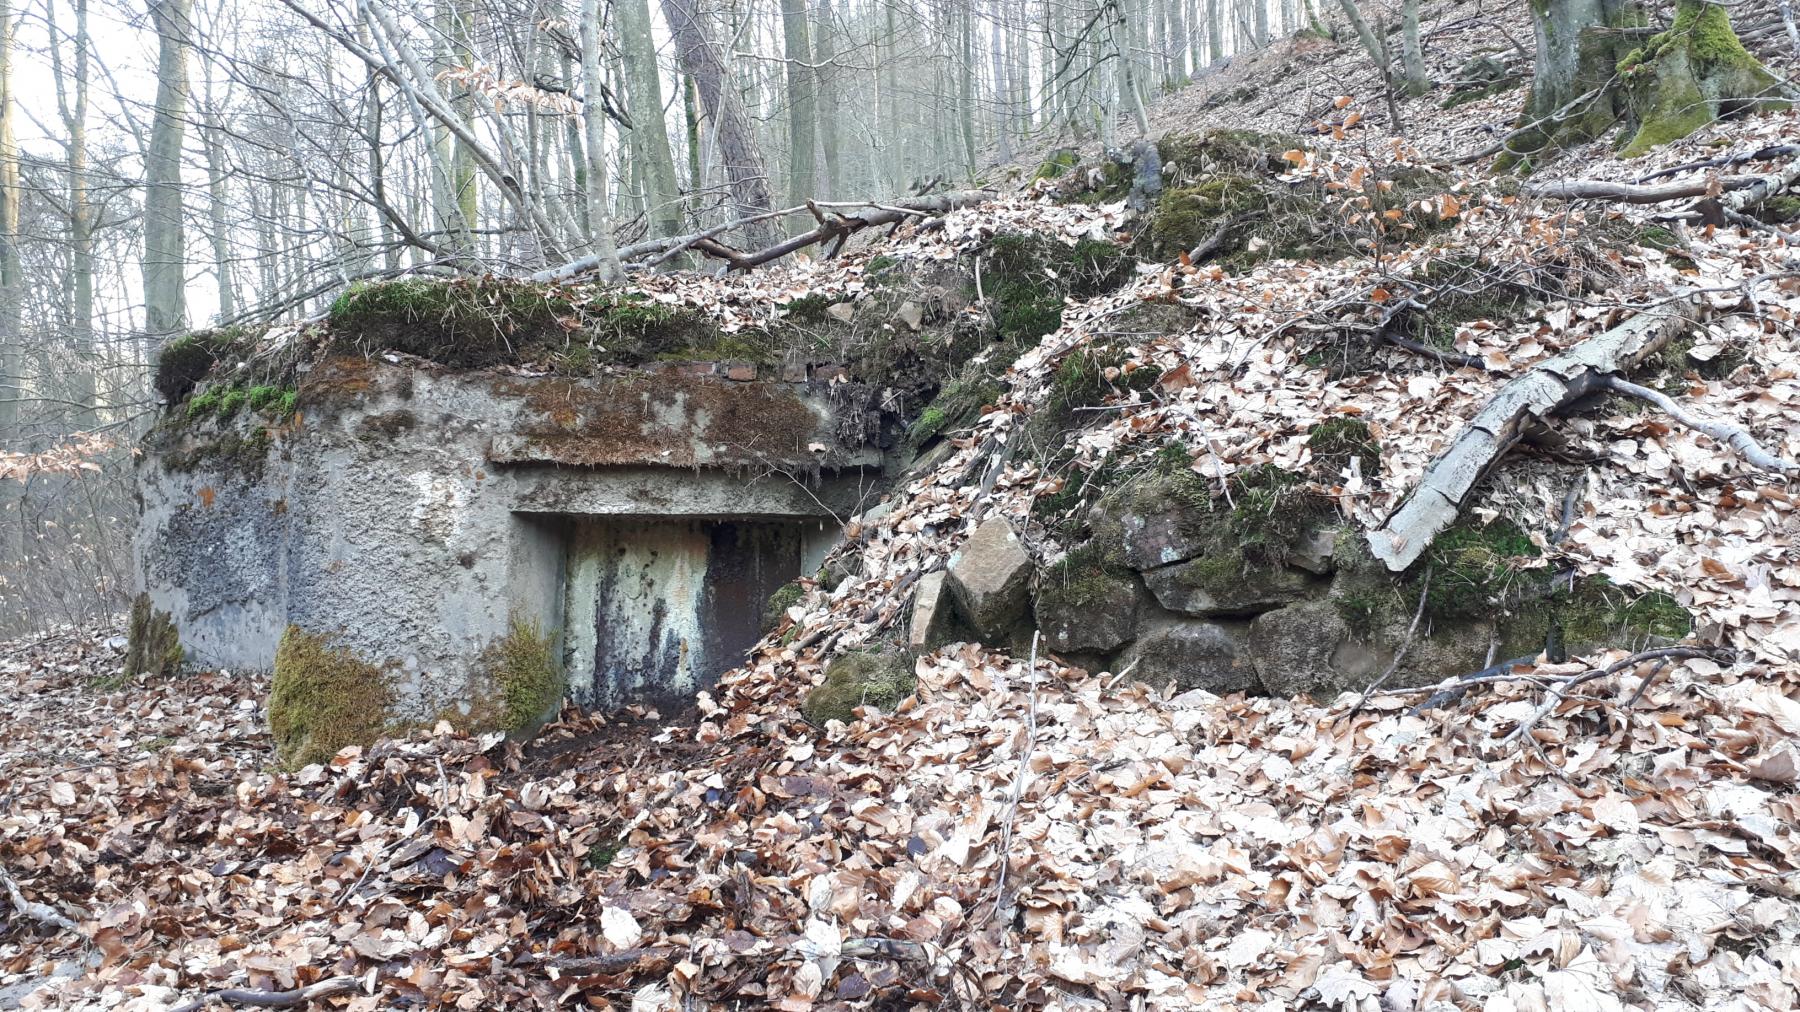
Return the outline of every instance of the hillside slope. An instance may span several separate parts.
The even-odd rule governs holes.
[[[1028,638],[1002,646],[957,641],[911,658],[917,685],[891,712],[814,724],[800,710],[834,658],[895,645],[915,615],[917,590],[982,524],[1004,519],[1039,566],[1081,549],[1094,503],[1110,488],[1162,466],[1228,496],[1261,467],[1308,475],[1308,493],[1360,537],[1379,528],[1481,406],[1533,367],[1635,317],[1688,306],[1700,324],[1642,374],[1700,419],[1740,426],[1777,457],[1800,457],[1800,253],[1775,230],[1657,225],[1654,208],[1541,200],[1472,169],[1445,169],[1410,144],[1327,127],[1294,147],[1258,153],[1257,186],[1311,202],[1214,262],[1159,255],[1110,292],[1065,304],[1057,327],[996,374],[978,412],[932,437],[888,502],[851,520],[836,579],[809,581],[747,663],[701,697],[693,722],[570,714],[527,746],[437,729],[290,772],[269,767],[260,681],[212,674],[104,689],[119,652],[102,631],[69,631],[7,649],[0,732],[16,744],[0,762],[0,854],[23,899],[51,907],[11,918],[0,940],[0,969],[36,984],[30,1007],[163,1009],[224,987],[281,991],[327,981],[345,1007],[903,1007],[1509,1009],[1788,1009],[1800,1002],[1800,801],[1800,554],[1793,484],[1654,407],[1612,396],[1550,421],[1561,439],[1504,458],[1464,513],[1522,532],[1509,575],[1593,579],[1675,601],[1693,620],[1684,649],[1642,652],[1626,639],[1501,667],[1414,713],[1431,688],[1280,696],[1177,689],[1083,666]],[[837,261],[809,260],[724,279],[679,275],[639,281],[645,294],[748,326],[780,303],[817,294],[857,312],[871,260],[974,260],[977,286],[997,235],[1112,238],[1137,253],[1154,237],[1089,165]],[[1280,131],[1374,107],[1313,92],[1353,71],[1321,58],[1275,105],[1178,111],[1219,92],[1213,81],[1170,99],[1158,116],[1188,132],[1213,115]],[[1615,180],[1794,140],[1800,115],[1783,112],[1725,124],[1626,165],[1585,150],[1556,171]],[[1518,294],[1464,312],[1412,349],[1381,338],[1396,303],[1504,290]],[[1363,421],[1377,445],[1323,470],[1314,432],[1345,417]],[[1104,381],[1085,404],[1059,394],[1071,374]],[[1424,180],[1396,207],[1382,181]],[[1774,156],[1731,169],[1756,174],[1786,164]]]

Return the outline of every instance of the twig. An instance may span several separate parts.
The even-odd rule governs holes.
[[[1733,166],[1759,161],[1763,161],[1800,154],[1800,145],[1784,145],[1767,146],[1751,152],[1722,155],[1714,158],[1690,162],[1664,169],[1640,177],[1634,181],[1640,184],[1698,169]]]
[[[296,1008],[318,999],[354,992],[360,987],[360,978],[340,975],[300,988],[284,991],[268,991],[248,989],[225,989],[211,993],[174,1009],[169,1012],[194,1012],[215,999],[231,1004],[270,1008]]]
[[[1675,646],[1642,651],[1626,657],[1603,668],[1593,669],[1580,675],[1566,677],[1550,689],[1547,698],[1500,743],[1507,744],[1527,735],[1540,720],[1568,698],[1569,691],[1582,684],[1611,676],[1643,662],[1654,660],[1664,663],[1674,659],[1703,658],[1722,660],[1728,656],[1735,657],[1735,652],[1728,648]]]
[[[595,955],[547,957],[531,953],[524,954],[513,962],[514,966],[553,969],[562,973],[581,975],[614,974],[631,969],[646,958],[665,959],[672,957],[673,949],[644,947],[625,949],[615,953]]]
[[[1026,743],[1016,771],[1007,811],[1002,826],[1000,841],[1000,858],[996,884],[994,916],[999,919],[1005,903],[1005,887],[1013,828],[1034,748],[1037,723],[1037,677],[1036,662],[1040,632],[1034,630],[1028,665],[1028,676],[1030,687]]]
[[[1666,413],[1676,421],[1719,442],[1729,444],[1754,466],[1767,470],[1790,474],[1800,474],[1800,463],[1775,456],[1764,450],[1756,440],[1743,428],[1725,423],[1705,421],[1694,417],[1661,392],[1632,383],[1616,375],[1609,375],[1603,380],[1606,386],[1614,391],[1649,402]]]

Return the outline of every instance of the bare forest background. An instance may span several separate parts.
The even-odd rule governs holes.
[[[1236,54],[1317,20],[1309,0],[431,0],[421,5],[360,0],[0,0],[0,453],[0,465],[75,448],[70,467],[21,467],[0,488],[0,634],[117,609],[130,589],[131,447],[157,410],[147,377],[159,343],[191,329],[250,325],[317,314],[346,284],[409,272],[528,274],[587,256],[611,264],[618,246],[710,228],[808,200],[867,200],[965,183],[1048,143],[1142,133],[1147,102]],[[776,213],[743,228],[745,241],[764,241],[792,225]]]

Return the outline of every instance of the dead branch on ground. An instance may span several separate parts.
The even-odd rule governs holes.
[[[215,999],[229,1004],[269,1008],[298,1008],[318,999],[351,993],[359,989],[360,981],[358,977],[340,976],[327,979],[305,987],[282,991],[268,991],[248,989],[222,989],[175,1008],[170,1012],[196,1012]]]

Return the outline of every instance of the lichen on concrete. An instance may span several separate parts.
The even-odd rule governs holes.
[[[269,725],[281,761],[288,769],[327,761],[345,746],[370,744],[392,730],[392,691],[382,667],[362,659],[349,650],[335,645],[332,637],[290,626],[282,638],[275,657],[268,711]]]

